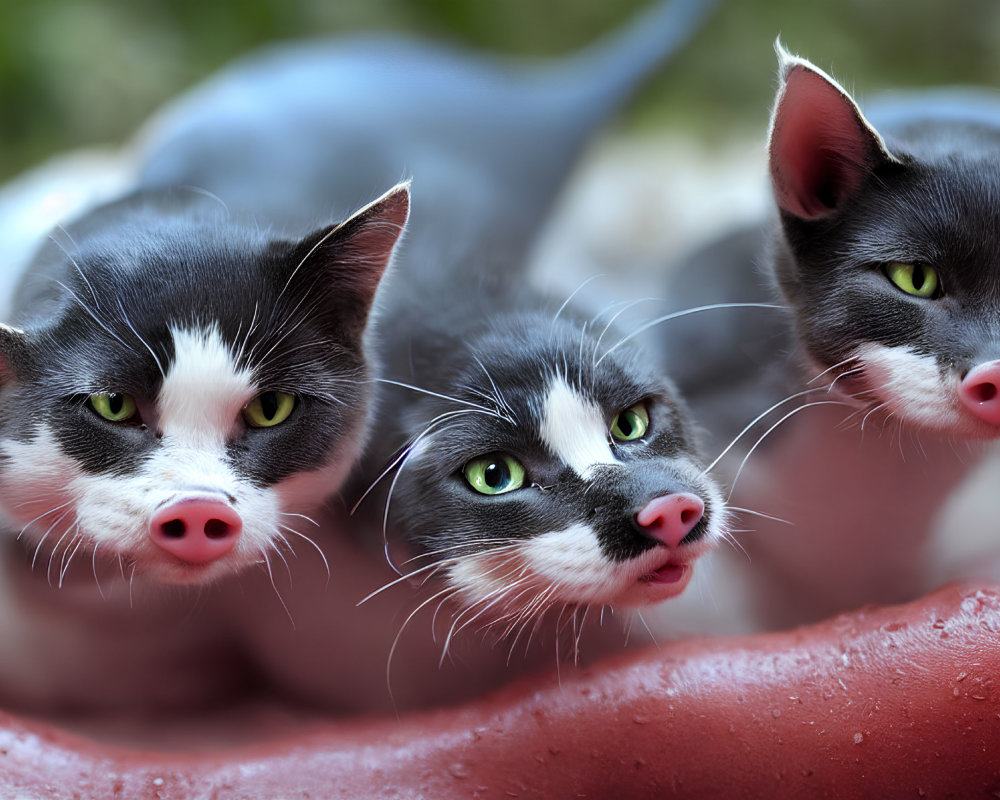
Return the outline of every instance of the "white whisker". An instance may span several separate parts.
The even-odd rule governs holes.
[[[279,523],[279,528],[302,539],[314,549],[319,555],[324,565],[328,582],[331,578],[331,572],[329,564],[325,554],[318,544],[308,536],[286,525]]]
[[[788,525],[792,525],[793,523],[787,520],[761,512],[749,509],[738,507],[731,505],[727,505],[728,510],[756,516],[784,524]]]
[[[601,361],[622,345],[651,328],[664,322],[696,313],[710,310],[736,308],[761,308],[787,310],[785,306],[767,303],[719,303],[691,308],[665,315],[642,325],[619,340],[616,344],[611,347],[597,360],[596,364],[600,365]]]
[[[730,501],[739,478],[749,458],[761,443],[776,429],[787,420],[793,416],[806,409],[817,406],[828,405],[833,405],[846,406],[846,404],[840,401],[830,400],[824,400],[807,403],[794,409],[786,414],[769,428],[748,451],[734,477],[726,503]]]
[[[759,422],[772,412],[781,406],[790,401],[818,391],[825,391],[825,387],[816,387],[811,389],[807,389],[788,396],[781,400],[775,403],[767,409],[759,414],[739,432],[727,446],[722,451],[701,473],[702,476],[706,475],[715,467],[746,433],[747,433]]]

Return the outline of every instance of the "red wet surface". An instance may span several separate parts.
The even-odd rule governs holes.
[[[1000,794],[1000,588],[987,585],[950,586],[909,605],[868,609],[795,631],[728,639],[689,640],[613,661],[545,686],[524,683],[462,708],[390,719],[330,722],[262,744],[230,748],[211,755],[146,752],[99,746],[18,717],[0,717],[0,796],[60,798],[208,798],[455,797],[837,797],[992,797]]]

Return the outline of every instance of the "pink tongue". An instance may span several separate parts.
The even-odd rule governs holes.
[[[647,578],[648,581],[654,583],[674,583],[681,579],[684,572],[685,567],[681,565],[668,564],[650,574]]]

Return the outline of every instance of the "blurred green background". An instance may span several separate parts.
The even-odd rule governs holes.
[[[0,180],[52,154],[75,146],[121,142],[160,103],[240,53],[268,41],[308,35],[379,29],[414,32],[454,43],[522,55],[558,54],[580,46],[648,3],[641,0],[359,0],[249,0],[223,4],[202,0],[0,0]],[[666,125],[690,127],[707,140],[763,130],[774,85],[773,41],[779,32],[790,49],[807,56],[858,91],[901,85],[970,82],[1000,85],[1000,4],[994,0],[850,0],[814,3],[797,0],[750,2],[727,0],[688,49],[643,96],[624,123],[640,129]]]

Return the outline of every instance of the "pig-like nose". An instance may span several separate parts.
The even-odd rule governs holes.
[[[992,425],[1000,425],[1000,361],[992,361],[977,365],[964,377],[959,386],[959,397],[963,405],[976,416]]]
[[[183,561],[194,564],[205,564],[222,557],[234,547],[242,530],[242,519],[235,509],[223,500],[201,495],[182,498],[172,501],[155,512],[150,523],[150,536],[159,547]]]
[[[689,493],[673,493],[657,497],[647,503],[635,516],[635,522],[640,531],[670,547],[677,547],[704,516],[704,502],[698,497]]]

